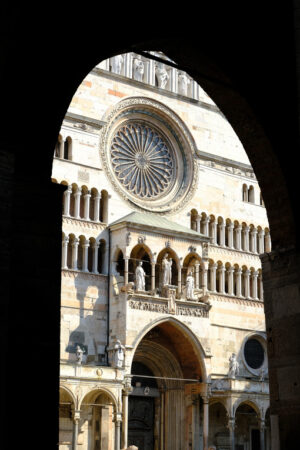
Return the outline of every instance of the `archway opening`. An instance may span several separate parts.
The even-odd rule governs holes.
[[[129,397],[129,416],[128,443],[145,449],[162,448],[171,448],[175,450],[181,449],[188,442],[193,445],[193,437],[190,433],[191,427],[199,427],[198,434],[200,436],[200,417],[202,413],[200,396],[192,397],[190,390],[191,386],[199,388],[205,376],[199,354],[190,336],[180,327],[170,321],[166,321],[151,329],[142,339],[137,346],[134,356],[131,369],[133,390]],[[154,423],[150,430],[150,423]]]

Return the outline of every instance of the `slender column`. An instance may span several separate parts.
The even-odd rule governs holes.
[[[160,394],[160,450],[164,450],[164,416],[165,418],[164,406],[165,394],[164,389],[161,389]]]
[[[217,264],[215,263],[210,266],[210,288],[211,292],[216,292],[216,272]]]
[[[82,245],[83,250],[82,255],[83,260],[82,261],[82,271],[84,272],[88,272],[88,252],[89,244],[90,246],[89,240],[86,239],[84,243]]]
[[[72,192],[72,187],[70,184],[65,192],[64,190],[64,210],[63,215],[69,217],[70,215],[70,199]]]
[[[201,231],[201,216],[197,215],[196,218],[196,230],[199,234]]]
[[[76,411],[74,412],[73,421],[73,435],[72,450],[77,450],[78,432],[79,423],[80,417],[80,411]]]
[[[68,269],[67,264],[68,246],[69,240],[68,236],[63,236],[62,245],[62,269]]]
[[[199,263],[196,263],[195,266],[195,288],[198,289],[199,289]]]
[[[225,268],[223,266],[218,269],[219,277],[219,292],[222,294],[226,293],[225,292]]]
[[[271,252],[271,240],[270,233],[268,230],[265,235],[265,252]]]
[[[224,247],[225,245],[225,225],[224,223],[220,223],[219,226],[219,231],[220,235],[219,233],[220,240],[219,245]]]
[[[173,68],[170,71],[170,87],[172,92],[177,93],[177,80],[178,76],[177,69]]]
[[[124,56],[124,73],[126,77],[131,78],[132,78],[132,54],[130,53],[126,53]]]
[[[253,272],[251,277],[252,287],[252,298],[256,300],[258,300],[257,291],[257,286],[258,272],[256,271],[254,272]]]
[[[208,446],[209,426],[209,402],[207,397],[203,397],[202,400],[203,398],[203,450],[208,450]]]
[[[258,252],[259,254],[263,254],[265,250],[264,247],[264,237],[265,233],[264,230],[260,230],[258,233]]]
[[[212,244],[217,244],[217,238],[216,240],[217,234],[217,225],[216,221],[214,221],[210,223],[211,228],[211,232]]]
[[[128,445],[128,392],[125,390],[123,393],[123,413],[122,432],[122,447],[123,449],[127,449]]]
[[[121,423],[119,419],[117,418],[116,417],[115,424],[115,450],[120,450],[120,425]]]
[[[205,217],[202,222],[203,224],[203,234],[207,236],[209,236],[209,227],[210,219],[209,217]]]
[[[250,276],[250,271],[247,269],[243,274],[244,278],[245,294],[245,298],[249,298],[250,296],[250,279],[249,274]]]
[[[178,296],[180,297],[182,291],[182,287],[181,283],[182,283],[181,271],[181,267],[178,267]]]
[[[241,297],[241,280],[242,270],[240,268],[235,272],[236,280],[236,295],[237,297]]]
[[[125,257],[124,260],[124,285],[126,286],[128,283],[128,257]]]
[[[78,250],[79,240],[76,238],[75,238],[72,243],[72,269],[74,270],[78,270]]]
[[[93,273],[98,274],[98,255],[99,243],[95,242],[94,242],[92,246],[93,253],[92,270]]]
[[[251,236],[251,250],[253,253],[257,253],[257,230],[255,229],[253,229],[250,234]]]
[[[97,222],[99,222],[100,207],[100,203],[101,195],[102,194],[98,193],[94,196],[94,215],[93,220]]]
[[[245,251],[249,251],[249,228],[247,225],[243,230],[243,250]]]
[[[154,60],[150,59],[149,61],[148,70],[148,84],[154,86],[155,86],[155,64]]]
[[[235,450],[235,431],[234,433],[235,425],[235,419],[233,418],[229,418],[228,423],[229,432],[230,436],[230,448],[231,450]]]
[[[228,280],[228,294],[232,296],[234,295],[234,286],[233,277],[234,269],[233,267],[229,267],[227,270]]]
[[[260,450],[265,450],[265,420],[261,419],[260,422]]]
[[[91,199],[90,189],[84,196],[84,219],[86,220],[90,220],[90,197]]]
[[[233,233],[234,225],[231,223],[230,222],[227,226],[228,240],[228,247],[230,248],[234,248],[233,241]]]
[[[241,242],[241,235],[242,227],[243,226],[239,225],[235,228],[236,238],[236,244],[235,248],[238,250],[241,250],[242,249]]]
[[[201,287],[203,290],[203,291],[204,296],[206,292],[208,287],[207,279],[208,265],[208,261],[203,261],[202,270],[202,280]]]
[[[75,210],[74,214],[75,218],[80,218],[80,204],[81,192],[81,188],[79,187],[78,186],[77,190],[74,195],[75,197]]]
[[[64,157],[64,141],[63,136],[60,141],[59,150],[59,156],[62,160]]]
[[[155,263],[153,260],[151,263],[151,291],[154,292],[155,290]]]
[[[263,301],[263,284],[262,275],[263,274],[259,273],[258,281],[259,285],[259,300]]]

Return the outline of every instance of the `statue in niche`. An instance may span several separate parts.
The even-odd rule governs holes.
[[[121,344],[120,340],[116,340],[113,349],[114,353],[113,358],[113,367],[117,368],[121,368],[123,367],[124,357],[124,353],[125,347]]]
[[[229,359],[229,370],[228,377],[234,379],[238,375],[239,371],[239,364],[236,358],[236,354],[234,353],[233,352]]]
[[[194,298],[194,277],[192,272],[189,272],[189,273],[186,279],[186,298],[189,299],[193,300]]]
[[[137,268],[136,266],[135,275],[136,291],[145,291],[145,272],[142,266],[142,262],[139,262]]]
[[[163,259],[162,261],[163,277],[163,286],[172,284],[172,258],[167,258],[168,255],[166,254]]]
[[[113,72],[117,74],[121,74],[122,66],[124,60],[122,55],[117,55],[112,58],[111,57],[112,71]]]
[[[169,75],[163,63],[158,63],[155,70],[157,76],[159,89],[160,88],[166,89],[165,88],[167,83],[169,79]]]
[[[186,74],[187,73],[181,72],[180,72],[178,76],[178,90],[179,94],[186,96],[187,96],[188,85],[190,84],[190,80]]]
[[[82,363],[83,355],[83,351],[79,345],[77,345],[76,348],[76,360],[77,364],[81,365]]]
[[[134,75],[134,79],[138,81],[143,81],[144,71],[144,62],[139,58],[135,58],[133,62]]]

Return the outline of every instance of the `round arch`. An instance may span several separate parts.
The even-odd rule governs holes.
[[[198,339],[193,332],[184,324],[177,319],[172,316],[168,316],[165,318],[161,318],[154,321],[149,325],[144,328],[136,337],[132,344],[133,350],[131,354],[131,360],[127,363],[131,365],[136,351],[138,347],[141,342],[150,331],[166,323],[170,324],[173,328],[179,330],[183,336],[185,336],[188,343],[193,348],[194,354],[198,361],[201,372],[201,377],[203,382],[207,382],[207,371],[206,366],[204,360],[206,356],[203,347]]]

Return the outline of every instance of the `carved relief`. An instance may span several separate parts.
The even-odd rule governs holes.
[[[146,311],[150,311],[162,313],[169,313],[167,305],[163,304],[149,302],[145,302],[137,300],[130,300],[129,303],[129,307],[132,309],[136,309]]]

